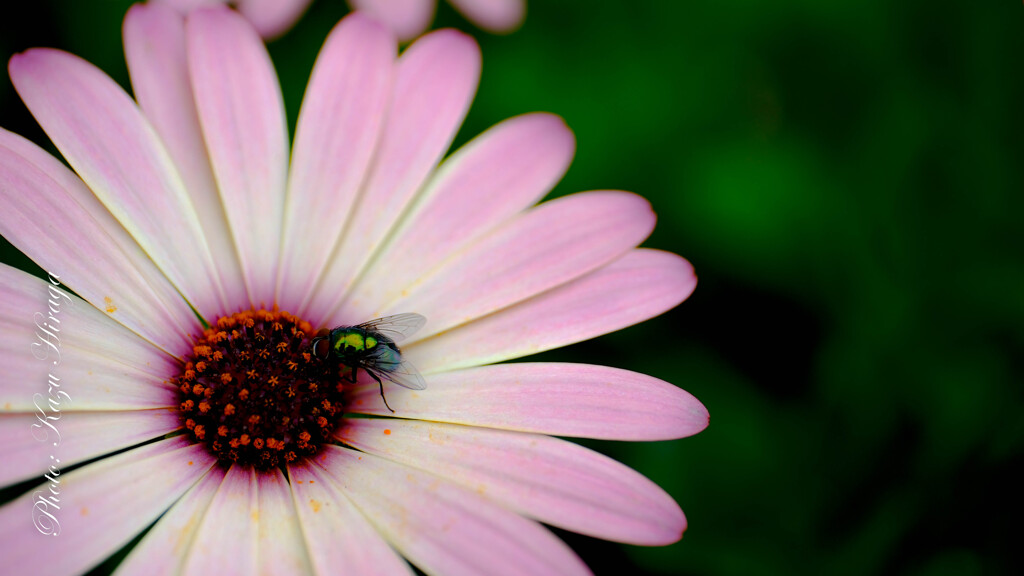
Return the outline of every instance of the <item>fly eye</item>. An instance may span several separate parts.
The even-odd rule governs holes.
[[[329,351],[329,331],[325,329],[321,329],[314,338],[311,343],[313,355],[318,358],[323,359],[327,358]]]

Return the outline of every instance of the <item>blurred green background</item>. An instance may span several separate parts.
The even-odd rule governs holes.
[[[658,376],[693,392],[712,412],[711,427],[693,438],[652,444],[588,443],[642,471],[668,490],[686,511],[690,526],[682,542],[665,548],[624,547],[560,532],[598,574],[1012,574],[1024,570],[1016,548],[1024,505],[1024,248],[1020,220],[1024,210],[1024,22],[1021,4],[941,1],[703,0],[625,1],[533,0],[523,29],[506,37],[478,31],[442,1],[434,25],[458,27],[478,37],[485,58],[481,87],[457,144],[509,116],[540,109],[562,115],[578,137],[576,161],[553,195],[603,188],[627,189],[648,197],[659,216],[659,227],[645,245],[674,251],[692,260],[701,279],[695,295],[673,312],[625,331],[544,355],[545,359],[611,364]],[[22,15],[6,14],[0,24],[0,58],[38,44],[62,48],[86,57],[127,86],[119,29],[128,1],[22,3]],[[316,0],[299,26],[269,47],[282,79],[292,127],[313,59],[327,32],[348,9],[342,0]],[[5,78],[0,83],[0,125],[50,147]],[[31,264],[5,244],[1,260],[32,270]]]

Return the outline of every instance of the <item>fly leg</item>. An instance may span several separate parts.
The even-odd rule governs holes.
[[[383,387],[381,378],[374,372],[370,370],[365,371],[372,376],[371,377],[378,382],[381,397],[389,411],[394,412],[390,407],[387,402],[383,392]]]

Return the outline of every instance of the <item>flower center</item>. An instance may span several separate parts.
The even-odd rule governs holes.
[[[346,369],[337,363],[322,361],[312,354],[310,343],[313,336],[311,324],[286,312],[260,310],[242,312],[220,318],[197,339],[180,375],[170,381],[179,388],[181,419],[193,439],[204,444],[223,464],[234,463],[268,470],[303,456],[312,456],[330,436],[343,412],[343,386],[340,372]]]

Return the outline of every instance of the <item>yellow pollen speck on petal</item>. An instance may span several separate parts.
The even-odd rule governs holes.
[[[320,511],[321,507],[321,503],[318,501],[314,499],[310,499],[310,506],[314,513],[316,513]]]
[[[109,297],[104,297],[105,309],[106,313],[112,314],[117,311],[117,307],[113,303],[113,299]]]

